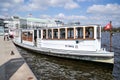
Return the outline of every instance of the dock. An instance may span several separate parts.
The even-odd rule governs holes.
[[[37,79],[32,71],[29,67],[24,59],[18,51],[14,44],[13,45],[12,40],[7,41],[6,39],[4,42],[3,36],[0,36],[0,80],[37,80]]]

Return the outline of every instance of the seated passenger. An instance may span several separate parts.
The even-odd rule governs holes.
[[[86,36],[84,37],[89,38],[90,34],[90,31],[88,30],[87,29],[85,34]]]

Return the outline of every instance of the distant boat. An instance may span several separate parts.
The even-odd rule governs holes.
[[[25,48],[42,54],[54,56],[66,58],[77,59],[82,60],[93,61],[98,62],[109,63],[113,64],[114,60],[114,52],[110,52],[105,50],[106,49],[101,48],[101,26],[99,25],[85,25],[83,26],[79,25],[69,26],[65,25],[67,26],[55,27],[48,27],[37,29],[26,29],[16,30],[15,34],[16,34],[14,39],[13,41],[15,44]]]

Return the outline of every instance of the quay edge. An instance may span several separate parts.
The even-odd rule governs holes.
[[[0,36],[0,43],[1,41],[0,46],[0,80],[37,80],[37,79],[34,74],[29,67],[22,56],[20,54],[15,46],[10,39],[9,41],[5,40],[4,42],[3,36]]]

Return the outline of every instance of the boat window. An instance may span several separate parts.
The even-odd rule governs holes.
[[[22,40],[27,40],[27,32],[22,32]]]
[[[32,39],[33,33],[31,32],[23,32],[22,35],[22,40],[31,41],[33,41],[33,37]]]
[[[33,38],[33,33],[32,32],[28,32],[28,41],[32,41],[33,40],[32,36]]]
[[[61,28],[60,31],[60,39],[65,39],[65,28]]]
[[[97,30],[97,38],[100,39],[100,27],[98,25]]]
[[[19,37],[19,35],[20,31],[16,30],[15,33],[15,37]]]
[[[50,29],[48,29],[48,39],[52,39],[52,30]]]
[[[67,38],[74,38],[74,28],[67,28]]]
[[[58,29],[53,29],[53,37],[54,39],[58,39]]]
[[[85,38],[87,39],[88,38],[93,39],[94,37],[94,27],[86,27],[85,30]]]
[[[39,38],[41,38],[41,30],[39,30]]]
[[[76,38],[83,38],[83,28],[82,27],[78,27],[77,29],[76,27]]]
[[[43,39],[46,39],[46,29],[44,29],[43,32]]]

